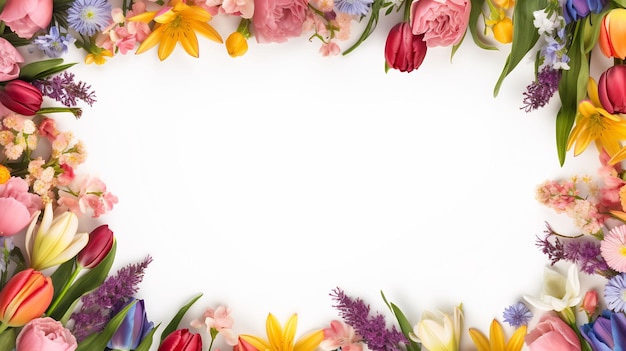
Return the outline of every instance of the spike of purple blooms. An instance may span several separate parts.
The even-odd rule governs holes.
[[[378,313],[374,316],[370,316],[370,306],[365,304],[360,298],[353,299],[347,296],[340,288],[335,288],[330,295],[338,303],[332,307],[338,309],[340,317],[344,318],[344,322],[353,327],[358,334],[362,337],[370,350],[375,351],[398,351],[402,350],[399,344],[408,342],[405,336],[393,326],[388,330],[384,316]]]
[[[72,313],[70,318],[75,322],[72,331],[78,342],[84,340],[87,336],[102,331],[117,310],[118,312],[129,298],[133,297],[138,292],[138,284],[142,281],[145,269],[152,261],[152,257],[148,256],[141,262],[136,264],[130,264],[118,270],[115,276],[110,276],[97,289],[81,298],[81,306],[79,311]]]
[[[557,90],[561,76],[560,71],[545,66],[537,75],[537,79],[527,86],[527,91],[523,93],[524,97],[523,102],[523,106],[519,109],[523,109],[527,112],[530,112],[546,105]]]
[[[53,78],[45,80],[38,80],[33,82],[33,85],[39,89],[44,95],[56,100],[68,107],[72,107],[76,106],[78,100],[82,100],[90,106],[96,101],[95,92],[91,90],[91,86],[81,81],[75,82],[75,77],[73,73],[63,72],[62,74],[54,76]]]
[[[587,274],[599,274],[605,277],[610,278],[618,273],[611,269],[601,255],[600,244],[596,242],[585,239],[573,239],[575,238],[561,240],[556,232],[555,233],[548,224],[544,239],[537,237],[536,244],[544,254],[548,256],[551,266],[560,261],[567,261],[575,263],[579,266],[580,270]]]

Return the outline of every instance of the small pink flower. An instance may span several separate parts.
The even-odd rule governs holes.
[[[92,214],[92,218],[97,218],[101,215],[111,210],[118,201],[116,196],[107,191],[105,183],[97,177],[93,177],[86,175],[82,175],[75,178],[67,187],[69,189],[61,189],[59,192],[58,204],[67,208],[79,216],[85,214],[91,210]]]
[[[234,346],[238,344],[238,335],[232,330],[233,320],[230,314],[231,312],[229,308],[224,306],[219,306],[215,309],[207,308],[201,320],[197,319],[191,322],[191,326],[198,329],[199,328],[206,327],[207,332],[214,330],[223,335],[227,345]]]
[[[587,292],[584,297],[581,305],[581,309],[586,312],[589,316],[593,315],[596,311],[598,307],[598,295],[597,290],[593,289],[588,291]]]
[[[626,225],[619,225],[608,232],[600,244],[601,254],[609,266],[613,269],[620,272],[626,272]]]
[[[363,351],[363,345],[362,338],[356,335],[356,333],[353,327],[339,320],[334,320],[330,322],[330,327],[324,329],[324,339],[320,345],[323,350],[330,351],[335,350],[340,348],[344,351]]]
[[[414,35],[424,34],[424,40],[428,47],[453,45],[458,43],[464,35],[468,25],[471,6],[470,0],[421,0],[412,2],[411,9],[411,25]]]
[[[39,31],[47,27],[51,23],[53,8],[53,0],[8,0],[4,8],[0,14],[0,20],[4,21],[9,28],[22,38],[29,39]]]
[[[333,41],[330,42],[326,44],[322,44],[319,51],[322,56],[334,56],[338,55],[341,51],[340,47]]]
[[[9,43],[6,39],[0,37],[0,81],[7,81],[18,78],[20,71],[20,64],[24,62],[24,58],[14,46]],[[2,113],[3,116],[6,113]]]

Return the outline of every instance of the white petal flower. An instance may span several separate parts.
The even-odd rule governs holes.
[[[523,296],[526,301],[535,307],[541,310],[548,311],[553,310],[559,313],[569,307],[577,306],[582,299],[577,266],[573,263],[568,270],[567,277],[548,267],[546,267],[544,274],[544,287],[539,297],[535,297],[527,295]]]

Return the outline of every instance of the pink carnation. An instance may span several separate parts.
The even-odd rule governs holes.
[[[7,81],[15,79],[19,76],[20,70],[20,64],[24,62],[24,58],[14,46],[4,38],[0,37],[0,81]],[[7,114],[5,113],[1,113],[0,116]],[[5,109],[3,110],[10,111]]]
[[[253,33],[258,43],[268,43],[272,42],[281,43],[292,37],[296,37],[300,36],[302,32],[308,6],[308,0],[257,0],[255,3],[254,14],[252,18]]]
[[[447,46],[457,44],[463,36],[467,28],[471,7],[470,0],[420,0],[412,2],[411,9],[411,25],[413,34],[417,35],[424,34],[424,40],[428,47],[441,46]]]

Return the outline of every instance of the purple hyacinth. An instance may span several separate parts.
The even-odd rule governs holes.
[[[80,99],[90,106],[96,101],[95,92],[91,90],[91,86],[81,81],[75,82],[75,77],[73,73],[63,72],[63,73],[46,80],[38,80],[33,82],[33,85],[39,89],[42,93],[42,94],[62,103],[64,105],[68,107],[75,107]]]
[[[523,102],[523,106],[519,109],[523,109],[527,112],[530,112],[546,105],[554,94],[557,91],[561,76],[560,70],[553,69],[546,66],[537,74],[537,79],[527,86],[527,91],[523,93],[524,97]]]
[[[90,335],[102,331],[115,313],[119,311],[138,290],[138,284],[142,281],[145,269],[152,262],[152,258],[148,256],[141,262],[137,264],[130,264],[118,270],[116,275],[108,277],[97,289],[81,298],[82,305],[79,311],[74,312],[70,317],[74,322],[72,332],[79,342]]]
[[[389,330],[384,316],[378,313],[374,316],[370,316],[370,306],[365,304],[360,298],[353,299],[348,297],[341,289],[337,288],[330,294],[337,303],[333,307],[338,309],[340,317],[342,317],[345,323],[353,327],[357,333],[362,337],[370,350],[375,351],[398,351],[402,350],[399,344],[408,342],[404,335],[393,326]]]

